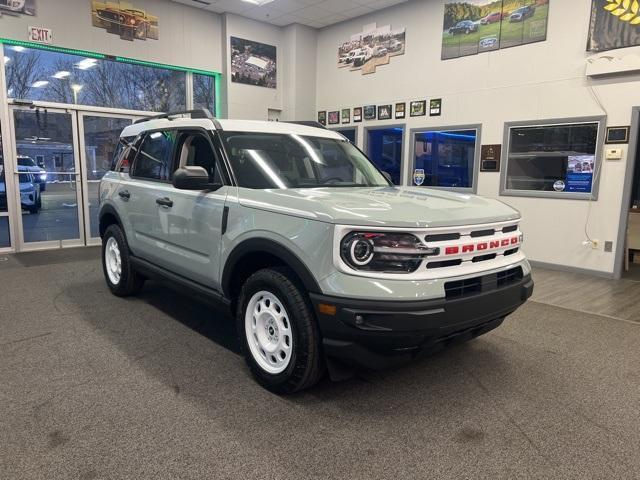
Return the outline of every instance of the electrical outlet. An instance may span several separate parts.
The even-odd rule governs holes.
[[[596,239],[593,239],[591,242],[591,248],[595,250],[598,250],[600,246],[600,241]]]

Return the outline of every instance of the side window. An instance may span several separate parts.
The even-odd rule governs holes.
[[[133,136],[121,137],[116,147],[113,157],[110,170],[118,172],[128,171],[131,160],[134,158],[137,151],[135,143],[136,144],[137,137]]]
[[[221,179],[217,162],[216,156],[209,140],[205,135],[199,132],[183,132],[179,141],[180,163],[180,167],[189,166],[198,166],[204,168],[209,175],[210,182],[221,183]]]
[[[170,181],[173,173],[173,157],[176,141],[176,131],[160,131],[148,134],[144,140],[134,163],[132,176],[145,179],[164,181]]]

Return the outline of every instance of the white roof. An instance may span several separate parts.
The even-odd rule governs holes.
[[[267,66],[269,62],[263,59],[256,57],[252,56],[244,62],[247,64],[249,64],[257,67],[261,69],[266,69]]]
[[[294,134],[306,136],[311,136],[344,140],[343,136],[337,132],[327,129],[283,122],[244,120],[220,119],[217,120],[224,131],[268,133]],[[132,125],[125,128],[121,134],[122,137],[135,136],[145,131],[150,130],[178,128],[190,128],[197,127],[209,130],[215,130],[215,125],[211,120],[205,119],[193,119],[182,117],[183,118],[153,120]]]

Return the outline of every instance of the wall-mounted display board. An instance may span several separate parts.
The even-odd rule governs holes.
[[[426,114],[426,100],[423,100],[419,101],[412,101],[410,105],[410,117],[425,116]]]
[[[362,107],[355,107],[353,111],[353,121],[356,122],[362,122],[363,116],[363,114]]]
[[[624,0],[592,0],[592,8],[587,51],[597,52],[640,45],[640,3],[636,1]]]
[[[442,60],[451,59],[546,40],[549,4],[550,0],[445,0],[445,10],[443,24]]]
[[[232,82],[277,89],[277,50],[275,46],[235,37],[230,37],[231,49],[231,64]]]
[[[376,118],[376,106],[374,105],[369,105],[364,107],[364,119],[367,120],[375,120]]]
[[[331,125],[336,125],[340,123],[340,111],[331,111],[329,112],[328,113],[328,124]]]
[[[159,39],[159,34],[158,17],[128,2],[105,2],[91,1],[92,26],[104,29],[109,33],[117,35],[123,40],[131,41],[136,40]]]
[[[36,16],[36,0],[0,0],[0,18],[4,15],[12,16],[23,15]]]
[[[607,127],[607,130],[605,142],[607,144],[628,144],[630,135],[630,126],[621,126],[617,127]]]
[[[342,113],[341,115],[343,124],[349,124],[351,120],[350,121],[351,115],[351,109],[349,108],[345,108],[347,109],[342,109]]]
[[[405,27],[392,29],[391,25],[379,27],[375,23],[364,26],[361,32],[353,34],[349,40],[341,44],[338,49],[338,68],[347,68],[353,71],[359,70],[364,74],[370,74],[375,73],[377,66],[389,64],[391,57],[405,54],[406,32]]]
[[[392,105],[381,105],[383,106],[378,106],[378,120],[388,120],[392,118]]]
[[[327,112],[325,111],[319,111],[318,114],[318,123],[320,123],[322,125],[326,125],[327,123]]]
[[[402,102],[404,103],[396,103],[395,108],[395,118],[398,119],[404,119],[406,116],[406,103]]]

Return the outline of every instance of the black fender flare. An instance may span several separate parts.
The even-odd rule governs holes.
[[[236,267],[239,261],[248,254],[265,252],[276,257],[292,269],[302,282],[308,293],[322,293],[317,281],[302,260],[288,248],[273,240],[261,238],[252,238],[242,242],[235,247],[228,256],[224,266],[221,284],[224,295],[229,297],[231,288],[231,280]]]
[[[116,209],[112,205],[108,204],[104,204],[100,209],[99,215],[100,235],[101,237],[104,232],[102,230],[102,221],[105,216],[109,215],[113,216],[120,227],[122,228],[123,226],[121,219]]]

